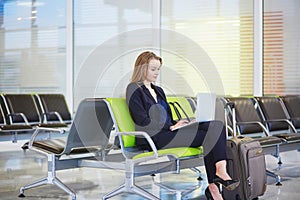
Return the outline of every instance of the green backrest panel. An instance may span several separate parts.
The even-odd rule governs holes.
[[[189,102],[185,97],[175,96],[167,96],[167,102],[178,102],[184,110],[188,116],[188,117],[193,118],[195,117],[195,115]],[[172,115],[174,120],[178,120],[178,118],[172,106],[171,107]],[[186,118],[184,114],[181,110],[179,110],[182,117],[185,118]]]
[[[117,126],[119,132],[134,132],[135,130],[135,125],[130,114],[125,98],[106,98],[107,100],[110,104],[116,120],[117,124],[116,126]],[[125,135],[127,136],[122,136],[123,144],[124,142],[124,147],[131,147],[135,146],[135,137],[131,135]]]
[[[158,153],[160,156],[165,155],[170,155],[168,154],[174,155],[179,158],[194,156],[197,156],[202,154],[203,152],[203,148],[201,147],[197,148],[189,147],[177,147],[179,148],[174,148],[158,150]],[[135,159],[151,156],[153,155],[153,152],[147,152],[136,155],[132,158]]]

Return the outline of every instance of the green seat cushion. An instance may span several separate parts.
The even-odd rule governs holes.
[[[197,148],[191,147],[176,147],[178,148],[173,148],[158,150],[158,152],[159,156],[171,154],[179,158],[194,156],[201,155],[203,152],[203,148],[201,147]],[[132,158],[135,159],[142,158],[152,156],[153,154],[153,152],[144,152],[146,153],[142,153],[135,156]]]

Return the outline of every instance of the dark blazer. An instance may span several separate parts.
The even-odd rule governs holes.
[[[161,132],[170,132],[169,128],[177,122],[173,121],[171,110],[168,104],[166,109],[155,101],[149,91],[143,83],[140,84],[136,83],[131,83],[127,86],[126,93],[126,101],[131,115],[135,124],[136,131],[144,131],[148,133],[155,143],[157,142],[158,138],[158,134]],[[156,94],[162,98],[167,103],[166,96],[162,88],[151,83],[151,87],[155,90]],[[146,139],[136,138],[136,144],[141,145],[146,144]],[[166,122],[167,116],[171,117],[171,122]]]

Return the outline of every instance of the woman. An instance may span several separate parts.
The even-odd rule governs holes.
[[[231,179],[226,170],[226,136],[224,127],[222,121],[214,121],[194,123],[190,125],[179,128],[189,122],[185,120],[174,121],[172,117],[171,110],[167,102],[165,94],[162,88],[155,85],[163,60],[152,52],[146,51],[139,55],[135,63],[134,70],[131,82],[127,87],[126,94],[126,100],[132,117],[135,123],[137,131],[145,131],[150,135],[158,149],[189,146],[190,147],[196,147],[203,146],[205,155],[204,156],[205,166],[209,184],[205,191],[206,199],[223,199],[218,186],[220,183],[226,189],[231,190],[238,186],[239,181]],[[150,150],[149,146],[144,138],[136,138],[136,144],[140,149]]]

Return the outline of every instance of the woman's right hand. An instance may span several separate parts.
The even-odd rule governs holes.
[[[189,121],[184,119],[177,121],[177,123],[175,125],[171,126],[170,125],[170,130],[173,131],[175,129],[179,128],[184,125],[189,124]]]

